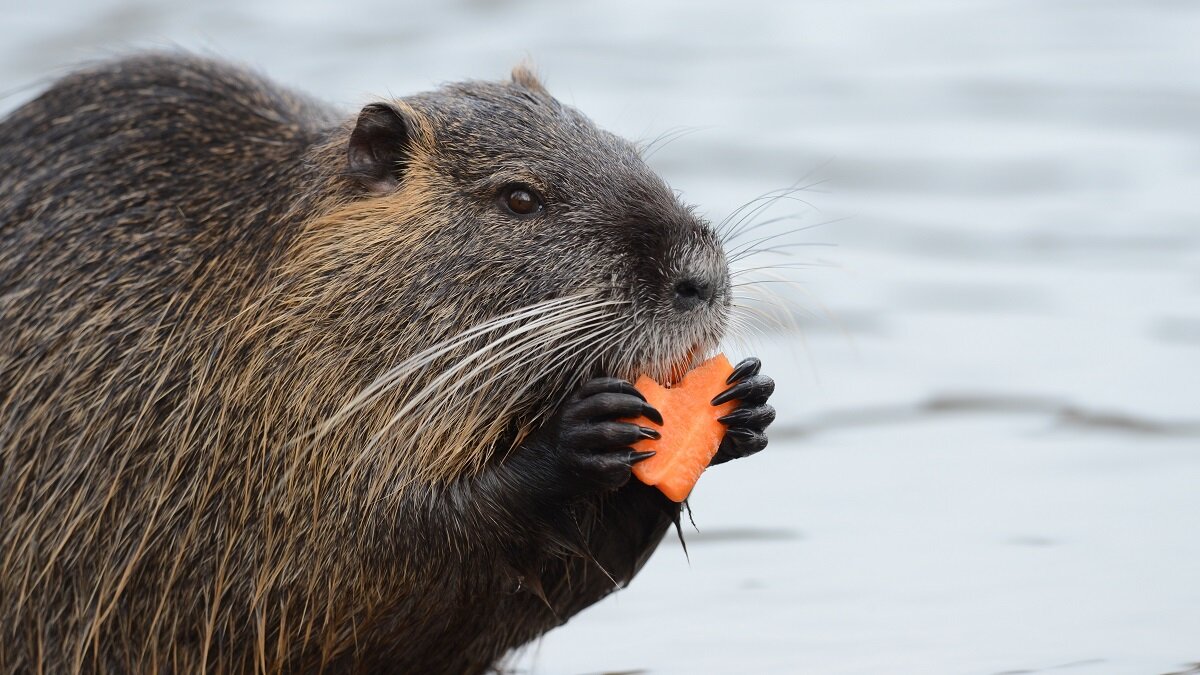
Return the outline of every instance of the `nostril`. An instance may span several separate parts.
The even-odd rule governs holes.
[[[679,281],[674,287],[676,309],[684,311],[711,301],[713,296],[712,285],[690,278]]]
[[[700,287],[695,281],[689,279],[676,283],[675,290],[676,295],[685,298],[700,298],[702,294]]]

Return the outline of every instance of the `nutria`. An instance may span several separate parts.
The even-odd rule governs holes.
[[[730,306],[730,278],[718,236],[641,161],[638,150],[552,98],[532,74],[519,67],[507,83],[467,82],[398,100],[371,103],[347,121],[329,108],[230,65],[185,55],[152,53],[107,63],[68,75],[0,125],[0,672],[375,672],[476,673],[629,581],[679,515],[679,506],[630,476],[632,443],[655,432],[619,419],[657,415],[628,382],[640,373],[670,380],[721,339]],[[751,454],[765,446],[772,383],[749,358],[732,375],[726,399],[742,399],[715,462]]]

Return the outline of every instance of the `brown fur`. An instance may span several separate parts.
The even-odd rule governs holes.
[[[150,54],[72,74],[0,125],[0,672],[481,672],[501,656],[629,581],[678,511],[654,491],[635,484],[556,514],[502,470],[505,460],[584,378],[662,371],[696,345],[713,345],[723,320],[667,321],[655,313],[650,280],[672,261],[718,249],[711,232],[691,216],[629,146],[551,99],[530,71],[518,68],[511,83],[466,83],[393,103],[409,123],[409,151],[398,188],[376,196],[346,170],[345,150],[354,122],[245,72],[191,57]],[[559,335],[569,316],[488,351],[511,350],[505,359],[453,369],[508,328],[467,336],[458,347],[409,368],[414,356],[492,318],[567,297],[592,324]],[[504,220],[486,195],[507,180],[528,181],[561,204],[551,224]],[[362,395],[391,368],[394,374],[374,395]],[[663,223],[651,232],[630,223]]]

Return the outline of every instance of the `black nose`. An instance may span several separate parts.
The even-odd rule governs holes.
[[[712,302],[715,292],[715,284],[695,277],[687,277],[677,282],[674,287],[674,306],[679,311],[687,311]]]

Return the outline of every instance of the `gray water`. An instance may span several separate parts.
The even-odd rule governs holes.
[[[1008,1],[616,2],[578,6],[563,2],[334,3],[321,7],[282,2],[179,2],[33,2],[3,6],[0,23],[0,107],[10,110],[71,64],[136,47],[180,45],[237,59],[352,110],[377,95],[411,93],[455,78],[501,78],[517,62],[532,60],[554,93],[614,131],[639,140],[682,134],[652,155],[651,163],[700,210],[718,222],[748,200],[797,182],[810,188],[758,215],[756,222],[791,216],[753,231],[797,246],[744,264],[814,263],[777,270],[786,282],[743,287],[745,293],[773,292],[780,326],[728,344],[732,357],[757,353],[777,380],[779,418],[766,453],[707,472],[691,499],[699,531],[688,534],[690,561],[670,538],[632,585],[515,656],[510,667],[520,673],[721,673],[1157,675],[1199,669],[1200,607],[1200,4],[1183,0]]]

